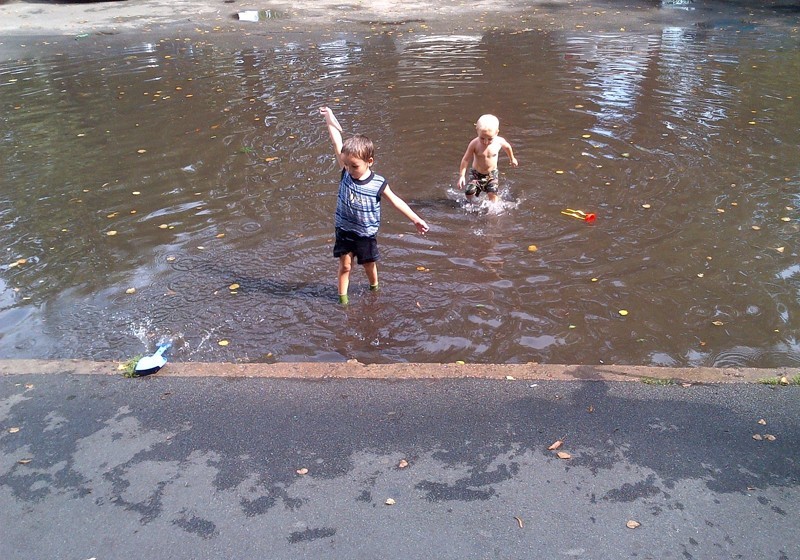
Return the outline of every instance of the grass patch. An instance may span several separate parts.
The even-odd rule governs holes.
[[[140,376],[135,372],[135,367],[138,362],[144,355],[138,355],[122,363],[120,368],[124,377],[129,378],[135,378]]]
[[[666,378],[642,377],[641,382],[648,385],[661,386],[673,386],[678,385],[676,381],[672,379]]]
[[[759,378],[758,383],[768,385],[774,386],[785,385],[789,385],[800,386],[800,374],[790,377],[785,377],[785,382],[782,381],[784,377],[780,376],[771,377],[760,379]]]

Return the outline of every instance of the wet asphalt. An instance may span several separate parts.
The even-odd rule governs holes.
[[[672,385],[586,381],[426,380],[410,381],[147,377],[133,380],[115,376],[51,375],[0,376],[0,559],[169,559],[422,558],[451,559],[584,558],[799,559],[800,469],[800,388],[752,384]],[[558,439],[564,443],[559,450],[547,450]]]

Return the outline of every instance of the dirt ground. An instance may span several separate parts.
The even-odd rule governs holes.
[[[625,28],[631,30],[661,23],[670,16],[662,10],[657,0],[634,0],[623,5],[607,0],[510,0],[503,2],[479,0],[302,0],[294,3],[266,0],[119,0],[107,2],[65,2],[14,0],[0,0],[0,39],[17,36],[77,35],[98,33],[115,35],[140,30],[157,32],[176,27],[235,32],[241,29],[253,29],[252,23],[239,21],[239,13],[251,10],[267,10],[278,17],[269,24],[292,28],[320,28],[353,24],[394,25],[443,32],[448,32],[513,23],[516,27],[553,30],[566,28],[596,30]]]

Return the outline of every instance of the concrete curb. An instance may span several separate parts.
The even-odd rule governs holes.
[[[246,363],[170,362],[155,375],[162,377],[252,377],[302,379],[340,378],[397,380],[402,379],[454,379],[465,378],[492,379],[586,381],[633,381],[650,380],[680,383],[754,383],[765,379],[797,375],[797,371],[791,368],[677,368],[644,366],[525,364],[440,364],[430,363],[364,364],[353,360],[343,363]],[[83,360],[63,360],[11,359],[0,361],[0,375],[43,374],[100,375],[122,375],[119,362],[103,362]]]

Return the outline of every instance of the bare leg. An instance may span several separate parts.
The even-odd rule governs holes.
[[[338,285],[339,299],[340,303],[347,304],[348,302],[349,277],[352,266],[352,261],[353,255],[350,253],[340,256],[338,272]]]
[[[490,203],[494,203],[498,201],[499,200],[499,196],[494,192],[487,192],[487,198]]]
[[[377,262],[364,263],[364,270],[370,285],[370,289],[377,290],[378,283],[378,279]]]

